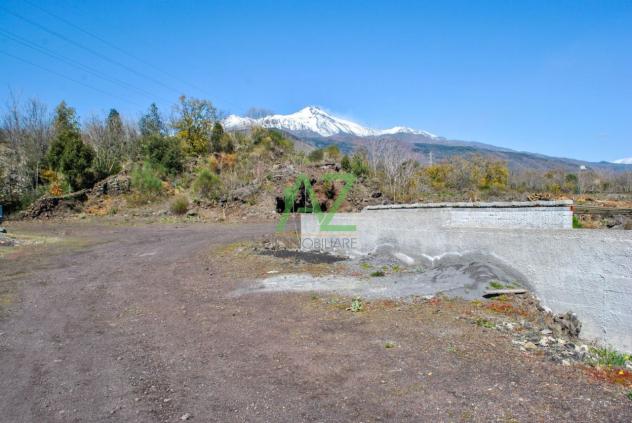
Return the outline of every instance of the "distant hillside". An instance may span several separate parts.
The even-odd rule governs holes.
[[[632,171],[632,164],[627,164],[624,160],[619,163],[601,162],[590,162],[566,158],[552,157],[536,153],[522,152],[479,142],[452,140],[438,136],[426,131],[400,126],[387,129],[375,129],[366,127],[354,122],[334,116],[321,108],[310,106],[290,115],[271,115],[255,119],[232,115],[223,120],[227,130],[240,131],[256,126],[275,128],[295,140],[298,150],[306,151],[315,148],[321,148],[336,143],[344,153],[349,154],[359,148],[369,146],[372,142],[387,141],[397,142],[412,146],[413,151],[420,153],[422,162],[441,161],[453,156],[463,156],[480,155],[506,161],[509,167],[514,170],[529,169],[535,170],[560,169],[575,171],[585,168],[589,169],[613,171]]]

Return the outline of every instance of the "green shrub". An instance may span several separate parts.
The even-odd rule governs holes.
[[[583,227],[582,223],[580,221],[576,215],[573,215],[572,222],[572,227],[578,229]]]
[[[189,202],[188,197],[181,195],[175,197],[171,203],[170,208],[172,213],[177,215],[181,215],[185,214],[188,210],[189,206]]]
[[[381,270],[378,270],[371,273],[370,276],[375,277],[383,277],[385,276],[385,272]]]
[[[311,151],[308,156],[308,159],[312,162],[318,162],[323,160],[324,156],[324,151],[321,149],[318,149]]]
[[[352,169],[351,162],[348,156],[346,155],[344,155],[341,161],[341,166],[343,171],[344,170],[346,172],[351,172]]]
[[[604,366],[613,367],[624,367],[626,362],[632,360],[632,356],[625,354],[619,352],[611,348],[605,347],[607,348],[592,348],[591,350],[592,354],[596,357],[597,364]]]
[[[176,138],[163,136],[159,134],[152,134],[145,137],[143,141],[143,153],[145,157],[152,165],[164,168],[166,172],[173,175],[178,174],[183,170],[183,153],[179,142]]]
[[[137,166],[133,169],[131,177],[132,186],[142,194],[148,196],[158,196],[162,191],[163,186],[157,169],[149,163],[147,162],[141,166]]]
[[[219,198],[221,187],[221,181],[218,176],[207,169],[202,169],[199,173],[195,180],[193,184],[193,189],[195,193],[204,198],[217,200]]]
[[[365,176],[369,175],[369,167],[367,162],[364,156],[356,153],[351,160],[351,169],[352,173],[358,177]]]

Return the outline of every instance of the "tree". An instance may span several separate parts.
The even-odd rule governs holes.
[[[149,107],[148,112],[140,118],[139,123],[139,128],[141,136],[158,135],[166,135],[167,131],[160,113],[156,104],[152,103]]]
[[[215,122],[212,130],[211,137],[211,147],[214,152],[222,152],[222,139],[225,135],[223,127],[220,122]]]
[[[152,165],[162,167],[168,173],[173,174],[177,174],[181,172],[183,168],[183,154],[178,140],[172,137],[166,137],[159,134],[153,134],[144,138],[143,143],[143,152],[145,157]]]
[[[93,147],[95,152],[94,159],[94,170],[96,179],[101,179],[119,171],[122,159],[124,158],[126,150],[126,132],[119,113],[115,109],[111,109],[106,119],[103,121],[95,117],[86,124],[85,129],[85,137],[89,144]]]
[[[75,110],[62,101],[57,107],[55,111],[54,124],[54,138],[51,144],[47,155],[47,159],[51,167],[55,170],[62,172],[73,189],[78,189],[86,187],[94,181],[93,173],[90,170],[94,155],[93,149],[88,145],[83,143]]]
[[[341,152],[339,147],[335,144],[333,144],[326,147],[325,150],[327,157],[333,160],[337,160],[340,156]]]
[[[180,96],[179,103],[175,108],[175,116],[172,125],[176,130],[176,136],[184,142],[190,152],[196,154],[204,154],[208,152],[210,147],[209,145],[214,124],[217,120],[217,110],[210,101]]]

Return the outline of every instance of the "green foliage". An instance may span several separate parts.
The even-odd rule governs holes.
[[[339,158],[341,153],[340,149],[337,144],[333,144],[328,146],[324,149],[324,151],[328,158],[335,160]]]
[[[346,155],[345,154],[341,160],[341,168],[346,172],[351,172],[352,169],[351,162],[348,156]]]
[[[202,169],[198,174],[193,184],[193,189],[195,193],[204,198],[213,200],[217,200],[219,197],[221,189],[221,181],[218,176],[207,169]]]
[[[495,327],[494,323],[484,318],[480,317],[475,320],[475,324],[480,327],[491,329]]]
[[[368,176],[369,172],[369,166],[367,161],[364,155],[357,153],[352,156],[351,162],[351,171],[356,177]]]
[[[47,160],[52,169],[62,172],[68,183],[75,189],[79,189],[87,187],[94,182],[94,175],[91,169],[94,156],[94,152],[91,147],[83,143],[76,115],[75,110],[62,101],[55,110],[54,125],[55,136],[49,148],[47,156]]]
[[[143,154],[147,161],[153,165],[163,167],[167,173],[174,175],[179,174],[183,169],[183,153],[178,140],[172,137],[168,137],[158,134],[152,134],[145,137],[142,142]]]
[[[176,136],[184,142],[188,152],[195,154],[204,154],[209,152],[211,137],[214,125],[217,120],[217,111],[210,101],[181,96],[178,104],[176,108],[176,118],[173,123],[173,126],[176,130]]]
[[[391,341],[387,341],[386,343],[385,341],[384,347],[387,349],[391,349],[396,347],[396,345],[395,343]]]
[[[311,162],[318,162],[322,161],[324,157],[324,153],[323,149],[315,149],[309,153],[308,158]]]
[[[359,298],[354,298],[349,309],[350,311],[355,312],[359,312],[363,310],[363,303],[361,299]]]
[[[94,156],[94,150],[89,146],[81,141],[81,139],[72,137],[65,141],[65,145],[60,162],[59,169],[73,189],[77,190],[91,186],[94,182],[95,178],[91,168],[92,163]]]
[[[632,390],[631,390],[627,392],[626,397],[630,400],[632,400]]]
[[[625,354],[619,352],[613,349],[608,347],[602,348],[591,348],[591,352],[596,358],[596,364],[603,366],[621,368],[625,366],[626,361],[632,361],[632,356]]]
[[[273,129],[259,128],[254,128],[252,132],[252,138],[254,146],[259,146],[265,148],[266,150],[284,153],[288,153],[292,151],[294,147],[294,143],[292,140],[285,138],[281,132]]]
[[[139,126],[140,132],[143,137],[151,136],[164,135],[166,134],[166,129],[157,106],[153,102],[149,107],[148,113],[144,114],[139,121]]]
[[[163,186],[162,182],[159,176],[161,172],[154,166],[150,162],[146,162],[139,166],[135,166],[132,172],[131,179],[132,186],[143,195],[148,197],[157,196],[161,194]]]
[[[583,227],[583,226],[579,219],[576,215],[573,215],[572,220],[572,227],[576,229],[579,229]]]
[[[370,276],[375,277],[383,277],[385,276],[385,272],[382,270],[378,270],[371,273]]]
[[[500,282],[496,280],[491,280],[489,283],[489,287],[496,290],[505,288],[505,285]]]
[[[182,195],[179,195],[174,198],[170,205],[170,209],[172,213],[177,215],[181,215],[185,214],[188,210],[189,206],[189,201],[187,197]]]

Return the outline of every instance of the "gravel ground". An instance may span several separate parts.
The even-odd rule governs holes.
[[[277,270],[330,274],[339,264],[300,264],[290,259],[252,254],[238,245],[273,231],[273,224],[106,226],[86,222],[73,225],[10,224],[10,231],[59,241],[19,247],[0,256],[0,420],[10,422],[92,422],[261,421],[321,422],[426,421],[617,421],[632,422],[632,404],[621,387],[591,379],[582,367],[556,364],[543,355],[519,349],[508,334],[473,323],[471,303],[443,300],[401,304],[391,300],[368,301],[360,312],[349,312],[349,299],[332,293],[260,293],[236,296],[232,294]]]

